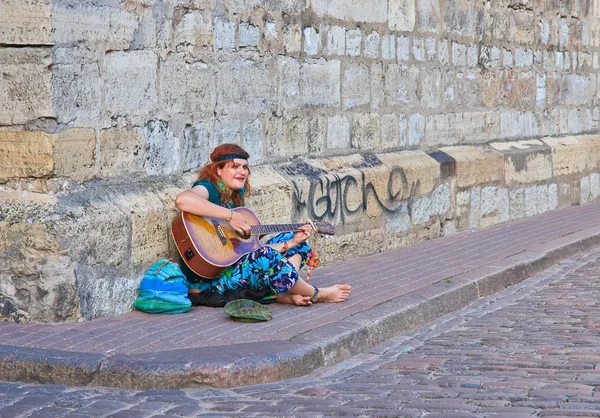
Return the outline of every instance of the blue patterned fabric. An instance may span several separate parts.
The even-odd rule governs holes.
[[[148,313],[166,313],[171,314],[188,312],[191,307],[191,302],[188,298],[188,290],[189,284],[186,278],[180,269],[179,265],[167,259],[162,259],[155,263],[148,269],[143,277],[139,287],[139,296],[135,302],[135,307],[138,309]]]
[[[301,267],[304,265],[310,253],[310,246],[304,242],[289,250],[284,256],[269,246],[264,246],[240,258],[237,262],[223,270],[218,278],[213,280],[195,282],[191,280],[190,289],[197,289],[201,292],[212,291],[222,295],[226,291],[244,288],[256,291],[268,290],[271,296],[289,291],[299,278],[296,268],[287,260],[296,254],[300,254],[302,259]],[[274,244],[289,241],[293,236],[293,232],[287,232],[276,236],[267,241],[267,244]]]

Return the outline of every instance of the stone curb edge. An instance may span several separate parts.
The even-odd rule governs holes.
[[[170,351],[136,355],[118,355],[109,357],[102,354],[73,352],[0,345],[0,380],[85,386],[110,386],[133,389],[201,387],[206,386],[225,388],[266,383],[304,375],[320,367],[333,365],[397,335],[412,330],[439,317],[464,307],[482,297],[491,295],[528,278],[573,254],[600,246],[600,227],[575,232],[485,266],[474,267],[469,271],[410,293],[332,324],[307,332],[290,341],[273,341]]]

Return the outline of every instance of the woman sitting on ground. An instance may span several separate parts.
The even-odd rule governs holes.
[[[310,249],[306,241],[313,231],[311,226],[307,224],[298,231],[280,234],[267,241],[266,245],[243,256],[232,265],[223,269],[218,278],[214,279],[202,278],[190,270],[182,260],[180,264],[190,283],[191,288],[200,293],[190,293],[190,298],[195,305],[220,306],[231,300],[245,298],[265,303],[275,299],[277,302],[305,306],[309,306],[317,302],[344,302],[350,295],[350,286],[346,284],[320,288],[313,286],[300,278],[298,273],[309,257]],[[250,190],[249,179],[250,171],[248,163],[249,154],[236,144],[222,144],[214,149],[210,156],[211,162],[201,169],[198,179],[191,188],[179,194],[176,198],[175,204],[179,210],[197,215],[226,220],[241,236],[249,236],[251,227],[243,216],[232,209],[243,205],[245,196]]]

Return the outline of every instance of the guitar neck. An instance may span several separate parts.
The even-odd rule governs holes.
[[[278,233],[285,232],[296,231],[300,229],[304,224],[273,224],[269,225],[251,225],[251,231],[252,235],[262,235]]]

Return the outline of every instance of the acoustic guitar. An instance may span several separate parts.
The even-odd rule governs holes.
[[[239,260],[242,256],[263,246],[259,239],[263,235],[285,232],[296,231],[306,224],[281,224],[261,225],[256,215],[249,209],[245,207],[239,207],[232,210],[242,215],[251,227],[251,233],[249,237],[242,237],[225,221],[221,219],[195,215],[185,212],[180,212],[172,222],[172,234],[178,250],[186,265],[195,273],[202,277],[209,278],[217,278],[223,269]],[[308,222],[313,226],[317,233],[324,235],[334,235],[334,229],[330,223],[320,222]]]

